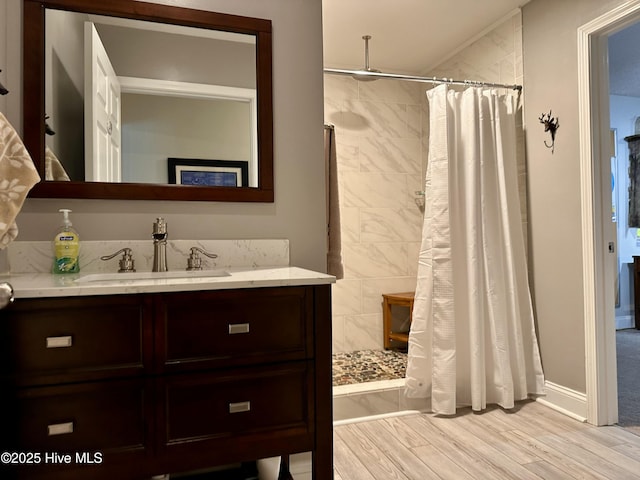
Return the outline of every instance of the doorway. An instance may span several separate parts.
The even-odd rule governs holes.
[[[630,210],[630,199],[635,198],[636,182],[630,182],[631,178],[636,176],[635,162],[630,162],[630,150],[638,152],[640,128],[640,90],[636,79],[638,66],[640,62],[640,52],[635,48],[640,37],[640,21],[608,36],[608,51],[611,137],[612,199],[612,217],[617,233],[616,251],[617,263],[616,269],[615,314],[617,374],[618,424],[632,432],[640,432],[640,403],[637,398],[640,374],[635,367],[640,360],[640,330],[635,329],[634,287],[635,283],[634,257],[640,255],[640,226],[635,206]]]
[[[617,260],[615,255],[616,233],[612,221],[611,169],[609,161],[599,160],[611,158],[611,140],[609,96],[608,37],[640,21],[640,2],[631,2],[620,6],[584,25],[578,29],[579,116],[583,234],[583,264],[586,364],[587,421],[595,425],[611,425],[618,421],[615,309],[616,299],[615,281],[617,270]]]

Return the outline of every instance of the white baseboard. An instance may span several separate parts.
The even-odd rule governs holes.
[[[635,317],[631,315],[620,315],[615,317],[616,330],[634,328],[635,326]]]
[[[339,420],[335,420],[333,423],[333,427],[338,426],[350,424],[355,423],[362,423],[374,420],[378,420],[395,417],[410,415],[415,414],[425,413],[418,410],[404,410],[393,412],[380,414],[347,419]]]
[[[538,397],[535,400],[540,403],[575,419],[582,422],[586,422],[587,414],[587,404],[586,393],[582,393],[554,383],[546,381],[545,386],[546,395]]]

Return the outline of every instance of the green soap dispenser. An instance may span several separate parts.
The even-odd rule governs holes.
[[[63,213],[63,223],[59,228],[54,239],[54,255],[53,274],[59,274],[77,273],[80,271],[79,258],[80,242],[78,232],[73,228],[69,217],[70,209],[60,209],[59,212]]]

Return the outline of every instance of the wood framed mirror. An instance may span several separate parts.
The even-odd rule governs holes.
[[[274,202],[273,157],[272,49],[270,20],[239,16],[129,0],[24,0],[23,7],[23,87],[24,141],[43,180],[31,190],[30,197],[63,198],[254,202]],[[67,15],[83,16],[85,39],[89,24],[102,23],[101,19],[110,19],[111,36],[122,41],[130,52],[147,41],[151,46],[148,51],[165,55],[170,62],[158,69],[172,72],[163,79],[154,74],[116,75],[122,78],[126,94],[153,95],[154,89],[163,91],[149,103],[131,102],[127,111],[137,113],[155,111],[167,100],[171,111],[186,110],[188,117],[200,118],[200,128],[190,127],[182,119],[178,123],[189,132],[200,129],[211,143],[200,147],[200,151],[188,149],[204,141],[174,138],[175,127],[165,124],[157,130],[146,145],[131,133],[134,129],[125,124],[158,123],[156,115],[150,120],[121,120],[118,113],[118,127],[127,132],[120,147],[123,165],[131,157],[137,168],[125,167],[114,174],[97,174],[89,164],[97,155],[88,152],[87,139],[94,135],[88,132],[86,101],[91,92],[74,84],[57,53],[66,52],[64,45],[75,46],[83,52],[84,69],[80,75],[85,83],[87,78],[87,48],[80,39],[59,42],[58,51],[50,47],[52,25],[58,25],[58,31],[67,32]],[[199,177],[211,182],[204,184],[167,184],[167,163],[170,157],[201,159],[220,161],[247,161],[249,174],[247,183],[220,182],[219,177],[233,175],[232,170],[204,172],[198,168]],[[195,37],[212,37],[237,49],[223,57],[209,57],[217,49],[208,44],[177,48],[178,41],[167,39],[130,40],[119,28],[127,27],[123,22],[140,22],[136,29],[147,30],[183,28],[196,32]],[[236,96],[244,104],[235,116],[249,119],[250,128],[235,128],[230,115],[210,120],[194,112],[202,110],[209,116],[214,109],[202,106],[204,102],[225,100]],[[222,76],[238,66],[219,59],[226,58],[238,62],[240,48],[247,49],[247,43],[253,51],[246,85],[238,86]],[[186,81],[182,78],[189,69],[179,62],[190,57],[210,70],[196,74],[196,81]],[[83,167],[67,168],[73,172],[62,177],[51,175],[50,159],[63,166],[77,156]],[[51,130],[57,132],[59,145],[75,147],[76,152],[58,152],[49,147]],[[171,103],[176,95],[198,102],[179,107]],[[138,55],[128,61],[137,67],[152,54]],[[78,103],[78,97],[83,107],[82,113],[68,114],[72,103]],[[242,145],[229,147],[226,140],[238,136],[244,138]],[[140,171],[161,172],[149,179],[139,180]],[[138,150],[133,153],[125,151],[125,139]],[[152,146],[156,156],[143,165],[141,157],[151,156]],[[62,24],[54,22],[52,15],[63,15]],[[100,27],[102,37],[109,37],[108,27]],[[184,37],[187,33],[174,31],[166,34]],[[48,119],[49,109],[59,113],[57,117]],[[167,45],[176,46],[173,58]],[[178,150],[176,145],[188,145],[187,150]],[[227,104],[219,110],[229,111]],[[109,135],[113,124],[108,123]]]

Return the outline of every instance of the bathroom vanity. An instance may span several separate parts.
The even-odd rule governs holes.
[[[77,282],[72,276],[25,274],[8,277],[15,290],[15,302],[0,312],[0,373],[4,403],[0,451],[14,452],[13,465],[0,465],[0,478],[103,479],[140,479],[162,474],[182,472],[312,450],[314,479],[332,479],[331,314],[331,276],[292,267],[230,270],[228,276],[212,277]]]

